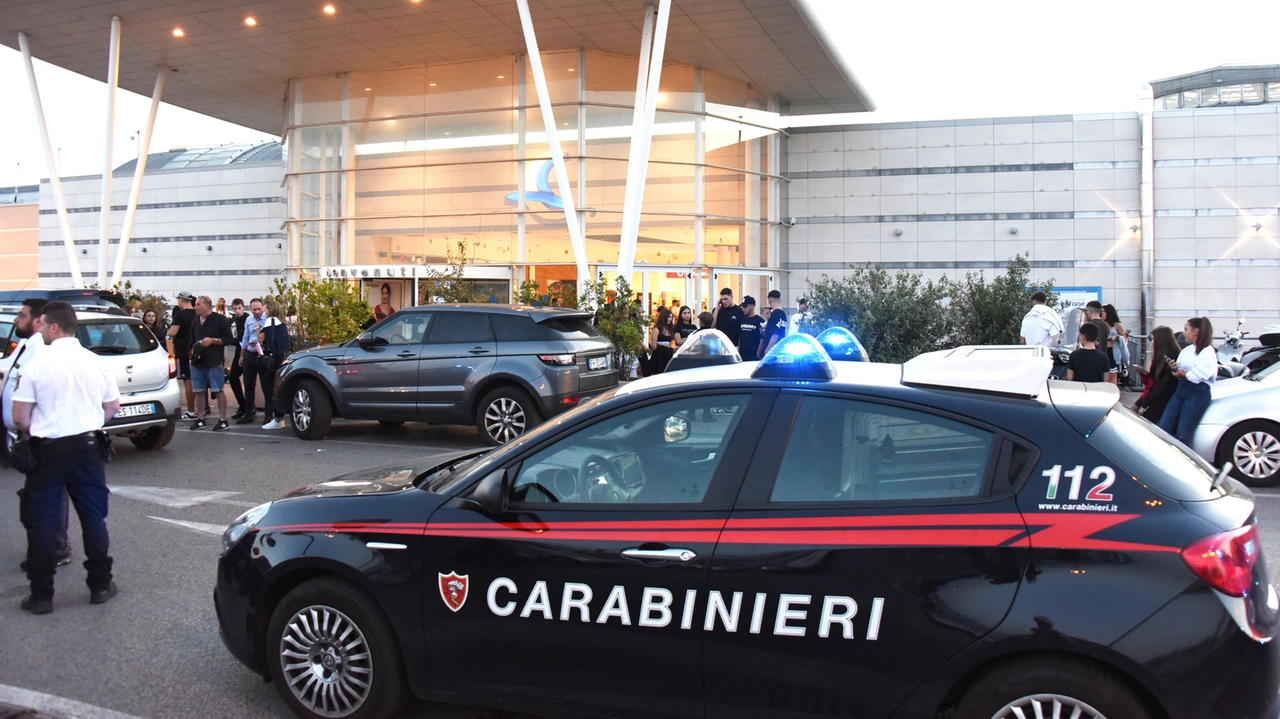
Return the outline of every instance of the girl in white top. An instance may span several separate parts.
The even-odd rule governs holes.
[[[1213,328],[1208,317],[1196,317],[1188,320],[1184,326],[1184,338],[1189,343],[1181,352],[1176,361],[1169,360],[1170,369],[1179,382],[1174,394],[1161,418],[1160,427],[1190,447],[1196,429],[1211,400],[1211,386],[1217,376],[1217,354],[1212,346]]]

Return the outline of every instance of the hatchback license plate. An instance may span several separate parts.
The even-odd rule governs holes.
[[[116,413],[115,418],[124,418],[140,416],[152,414],[155,412],[153,403],[147,403],[123,407]]]
[[[607,369],[609,365],[609,360],[607,356],[588,358],[588,370],[600,370]]]

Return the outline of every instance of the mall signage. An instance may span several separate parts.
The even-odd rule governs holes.
[[[694,274],[693,272],[685,271],[666,271],[666,277],[670,279],[684,279]],[[710,277],[710,268],[703,267],[700,273],[701,278],[706,279]]]
[[[417,265],[369,265],[359,266],[322,267],[320,271],[320,277],[324,279],[345,279],[402,278],[424,277],[428,276],[430,270],[435,268]]]

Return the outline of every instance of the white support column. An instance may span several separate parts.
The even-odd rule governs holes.
[[[516,63],[518,76],[517,104],[520,108],[517,112],[517,211],[517,246],[516,259],[518,271],[517,280],[520,284],[528,280],[528,268],[525,264],[527,249],[526,203],[527,143],[527,80],[526,57],[519,56]]]
[[[641,200],[635,199],[642,189],[634,179],[635,168],[640,164],[643,150],[639,129],[643,124],[645,101],[648,90],[648,81],[653,40],[654,21],[657,10],[653,5],[646,4],[642,30],[642,39],[638,59],[636,88],[633,103],[633,117],[628,159],[619,245],[619,278],[623,278],[630,284],[632,280],[631,272],[634,260],[634,243],[629,255],[632,260],[624,261],[624,256],[628,256],[628,228],[631,224],[632,207],[637,206],[635,213],[638,218]],[[647,153],[644,157],[647,162]]]
[[[153,130],[166,79],[170,69],[163,66],[158,71],[145,128],[142,135],[140,149],[126,210],[110,285],[115,286],[121,282],[123,269],[130,240],[145,170]]]
[[[355,144],[351,126],[351,107],[350,73],[343,73],[343,91],[341,145],[340,155],[336,158],[335,166],[342,169],[339,190],[341,194],[341,214],[345,219],[341,221],[340,232],[339,251],[335,252],[335,258],[338,264],[349,265],[355,264],[356,250],[355,201],[356,197],[355,186]]]
[[[1154,160],[1153,148],[1154,140],[1153,129],[1154,99],[1150,86],[1145,86],[1139,98],[1140,166],[1140,199],[1141,217],[1139,230],[1140,240],[1141,293],[1140,297],[1142,316],[1140,345],[1144,352],[1149,351],[1149,344],[1146,340],[1155,324],[1154,292],[1154,196],[1153,192]]]
[[[578,215],[580,231],[584,239],[584,253],[587,219],[585,208],[588,202],[587,193],[587,160],[585,156],[587,151],[586,134],[587,119],[586,114],[586,57],[585,50],[580,49],[578,54],[577,73],[578,77],[577,108],[577,143],[578,168],[576,204],[579,210]]]
[[[705,149],[704,124],[705,103],[703,70],[698,69],[695,74],[695,85],[694,100],[695,104],[694,127],[694,258],[695,270],[698,274],[694,284],[694,307],[700,309],[703,296],[704,283],[701,274],[701,268],[705,263]]]
[[[98,268],[98,285],[100,289],[107,289],[111,199],[112,193],[112,175],[115,110],[115,98],[118,80],[121,21],[118,16],[112,16],[106,89],[104,160],[103,166]]]
[[[782,180],[778,179],[781,174],[781,131],[775,131],[768,136],[768,172],[771,176],[768,180],[768,207],[767,218],[769,222],[767,238],[768,247],[766,266],[773,268],[781,267],[781,198]],[[767,107],[772,112],[780,112],[780,106],[776,98],[770,98]]]
[[[74,248],[74,242],[63,192],[39,92],[26,33],[18,33],[19,43],[25,66],[30,93],[45,154],[46,164],[58,217],[72,281],[75,288],[83,288],[84,284],[79,261]]]
[[[671,0],[659,0],[651,50],[643,98],[637,97],[637,105],[643,104],[644,109],[632,129],[632,152],[629,158],[626,199],[624,199],[623,218],[619,255],[619,273],[623,276],[630,276],[634,263],[653,127],[661,79],[661,73],[670,14]]]
[[[592,280],[587,265],[585,242],[578,219],[571,186],[558,136],[556,124],[529,8],[528,0],[516,0],[521,19],[529,59],[544,125],[556,175],[558,189],[564,206],[564,214],[576,263],[579,287],[583,287]]]
[[[298,174],[302,167],[302,148],[300,142],[301,130],[290,130],[286,128],[283,139],[286,145],[289,200],[287,216],[290,220],[296,220],[302,216],[302,177]],[[291,269],[302,266],[302,225],[298,222],[287,222],[288,249],[285,264],[287,281],[297,281],[297,273]],[[289,126],[301,123],[301,88],[297,79],[289,82]]]

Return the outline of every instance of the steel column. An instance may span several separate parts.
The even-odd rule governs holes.
[[[107,289],[111,199],[112,193],[112,174],[115,113],[115,98],[118,80],[121,21],[118,16],[112,16],[106,88],[106,113],[100,227],[98,269],[98,278],[97,283],[100,289]]]
[[[1153,304],[1154,270],[1154,205],[1153,184],[1154,166],[1153,143],[1153,122],[1154,100],[1148,86],[1140,98],[1140,111],[1139,115],[1141,146],[1140,195],[1141,218],[1140,223],[1141,305],[1143,318],[1141,340],[1141,346],[1145,352],[1148,344],[1146,340],[1153,328],[1155,311]]]
[[[644,111],[638,127],[633,126],[632,147],[634,151],[629,160],[627,186],[630,203],[624,201],[623,218],[619,257],[619,274],[625,277],[629,276],[633,268],[637,242],[654,121],[671,6],[671,0],[659,0],[656,21],[643,101]]]
[[[556,124],[529,8],[528,0],[516,0],[520,16],[530,64],[555,171],[557,184],[564,207],[564,215],[576,262],[579,287],[591,281],[586,258],[585,240],[578,221],[576,208],[561,146],[559,141]]]
[[[112,286],[118,285],[121,281],[127,250],[129,245],[145,170],[153,130],[157,114],[169,68],[162,66],[158,72],[151,100],[147,121],[142,135],[140,149],[126,210],[111,280]]]
[[[72,280],[76,288],[85,287],[78,258],[75,251],[73,236],[52,144],[50,138],[36,79],[27,36],[25,33],[18,33],[20,50],[23,57],[32,102],[45,154],[46,164],[56,208]]]

